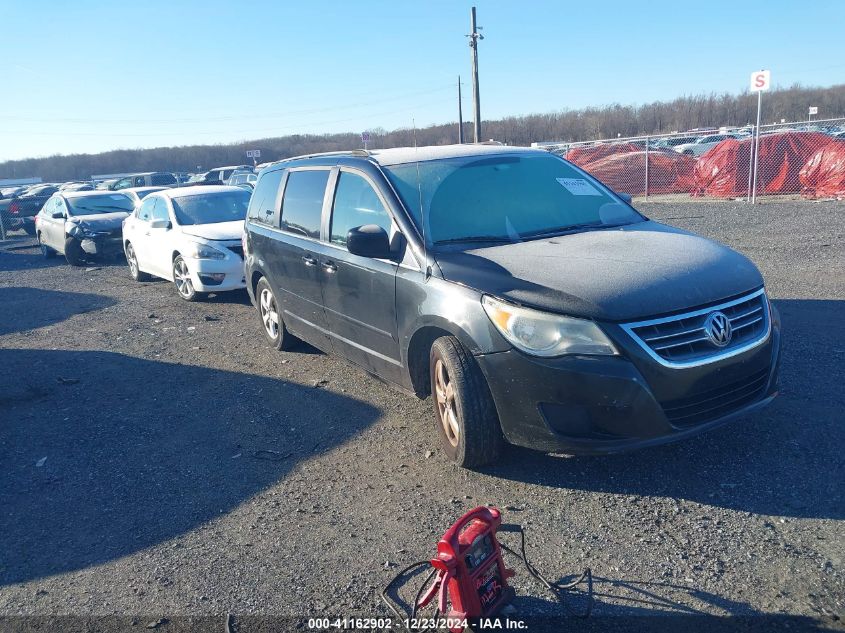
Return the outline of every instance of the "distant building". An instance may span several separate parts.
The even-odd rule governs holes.
[[[0,188],[9,187],[38,184],[42,182],[42,179],[39,177],[30,177],[28,178],[16,178],[0,179]]]

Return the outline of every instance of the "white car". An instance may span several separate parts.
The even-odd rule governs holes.
[[[129,196],[133,201],[136,208],[140,205],[143,199],[148,195],[155,192],[164,190],[168,188],[163,186],[146,186],[142,187],[137,187],[122,189],[120,192]]]
[[[684,154],[699,156],[726,139],[737,137],[732,134],[714,134],[701,137],[694,142],[677,145],[673,147],[674,151]]]
[[[154,276],[173,281],[179,296],[188,301],[198,300],[204,293],[245,289],[242,245],[241,240],[250,193],[240,187],[220,186],[197,186],[188,188],[162,190],[148,195],[123,224],[123,246],[132,277],[137,281],[145,281]]]

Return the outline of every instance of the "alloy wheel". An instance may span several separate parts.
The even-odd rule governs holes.
[[[137,260],[134,251],[134,249],[131,244],[128,244],[126,248],[126,256],[128,265],[129,265],[131,274],[133,278],[137,278],[139,270]]]
[[[187,265],[183,260],[178,259],[174,266],[174,280],[178,293],[184,298],[189,298],[193,296],[194,291]]]
[[[279,331],[279,317],[274,296],[269,289],[265,288],[261,292],[259,302],[262,321],[266,330],[268,335],[274,340],[278,337]]]
[[[442,360],[438,359],[435,365],[435,394],[439,419],[447,439],[452,446],[458,446],[460,434],[456,405],[455,390],[445,365]]]

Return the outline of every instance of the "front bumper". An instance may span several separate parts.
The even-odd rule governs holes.
[[[620,345],[627,356],[613,357],[570,356],[552,359],[530,357],[514,350],[476,356],[477,360],[488,381],[498,412],[503,433],[510,443],[540,450],[576,454],[609,454],[674,441],[709,430],[766,405],[777,395],[780,352],[780,321],[773,307],[770,337],[761,344],[737,356],[696,367],[673,369],[660,366],[631,344]],[[613,338],[621,341],[623,334],[615,331]]]
[[[243,261],[238,258],[221,260],[189,260],[188,265],[191,275],[193,285],[196,290],[202,292],[218,292],[242,289],[246,287],[244,275]],[[219,281],[213,277],[218,277],[223,274],[223,279]]]
[[[81,239],[81,245],[84,252],[90,255],[97,256],[112,256],[123,252],[122,238],[119,234],[115,236],[99,237],[85,237]]]

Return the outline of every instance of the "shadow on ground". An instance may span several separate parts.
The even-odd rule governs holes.
[[[841,483],[845,477],[841,448],[845,442],[845,426],[841,425],[845,399],[845,302],[828,300],[775,300],[783,320],[783,343],[781,367],[781,394],[768,408],[691,440],[620,455],[595,457],[559,457],[513,448],[506,459],[486,472],[499,477],[555,487],[641,496],[671,497],[766,515],[837,519],[845,519],[845,500]]]
[[[380,417],[379,409],[352,398],[275,379],[206,368],[144,360],[115,353],[0,349],[0,367],[6,377],[14,377],[14,389],[0,401],[0,507],[0,584],[15,583],[104,563],[175,537],[227,513],[252,496],[283,478],[297,463],[344,442]]]
[[[47,290],[29,287],[0,287],[0,335],[29,330],[56,324],[66,320],[75,315],[101,310],[117,303],[112,298],[97,294]]]

